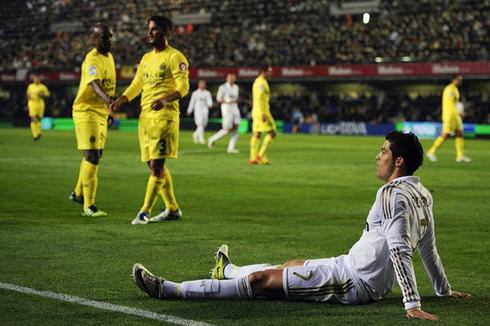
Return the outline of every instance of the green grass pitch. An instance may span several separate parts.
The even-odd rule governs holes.
[[[135,226],[129,225],[142,204],[149,170],[140,160],[137,132],[110,131],[99,171],[98,206],[109,213],[108,218],[86,218],[81,216],[81,206],[67,200],[77,180],[81,154],[76,148],[74,131],[45,131],[40,142],[33,142],[28,129],[0,129],[0,282],[76,296],[217,325],[357,325],[429,324],[419,321],[405,321],[401,295],[397,284],[391,295],[379,302],[362,306],[351,306],[268,300],[244,301],[162,301],[149,298],[132,284],[130,273],[133,263],[140,262],[157,274],[176,281],[207,278],[214,263],[214,251],[223,243],[229,244],[231,260],[238,265],[267,262],[278,264],[293,258],[324,258],[346,253],[360,236],[377,190],[384,183],[375,176],[375,156],[384,141],[383,137],[358,137],[295,135],[279,135],[270,151],[271,166],[249,166],[248,161],[249,135],[241,135],[239,142],[240,155],[225,154],[228,138],[221,140],[213,150],[192,143],[190,132],[181,132],[179,160],[169,160],[167,165],[172,173],[176,195],[185,217],[181,221]],[[474,294],[473,298],[466,300],[437,298],[418,256],[414,260],[423,309],[440,317],[439,325],[490,325],[490,295],[489,277],[490,179],[490,140],[466,140],[467,155],[474,159],[471,164],[457,164],[454,160],[454,142],[450,139],[438,153],[439,163],[426,162],[416,174],[433,194],[438,249],[453,289]],[[52,299],[0,289],[0,325],[105,325],[162,324],[157,321],[79,305]],[[164,203],[159,199],[153,213],[157,213]],[[424,147],[429,147],[432,141],[423,141]]]

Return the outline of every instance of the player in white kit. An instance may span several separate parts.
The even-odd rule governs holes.
[[[266,264],[252,265],[239,267],[230,262],[227,245],[220,246],[216,256],[216,265],[212,272],[212,279],[174,283],[152,274],[140,264],[133,265],[133,279],[137,286],[152,297],[162,299],[172,298],[247,299],[266,297],[281,299],[321,302],[339,302],[345,304],[362,304],[379,300],[391,292],[396,278],[401,289],[407,318],[414,318],[436,320],[437,316],[422,311],[412,261],[413,251],[418,250],[437,296],[467,298],[469,294],[451,290],[435,245],[434,221],[432,213],[433,201],[430,193],[413,174],[423,162],[423,149],[417,137],[413,134],[394,131],[388,134],[379,154],[376,156],[377,176],[386,182],[377,192],[376,199],[368,215],[365,228],[360,239],[350,250],[348,254],[330,258],[308,260],[298,259],[289,261],[283,265],[273,266]]]
[[[222,122],[222,129],[208,139],[208,147],[213,148],[216,141],[230,133],[231,134],[227,150],[227,153],[231,153],[234,154],[240,152],[235,148],[238,138],[238,129],[241,119],[238,103],[239,99],[239,87],[235,83],[236,78],[234,74],[227,74],[226,78],[226,82],[219,87],[216,98],[217,102],[221,104]]]
[[[211,93],[206,89],[206,85],[205,81],[201,80],[198,83],[198,89],[193,92],[187,110],[187,116],[190,116],[194,111],[194,120],[196,125],[196,129],[192,136],[193,138],[193,142],[196,143],[205,144],[204,135],[204,130],[208,122],[209,110],[213,104]]]

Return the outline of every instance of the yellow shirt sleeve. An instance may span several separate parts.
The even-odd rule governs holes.
[[[87,62],[86,63],[85,69],[87,70],[86,73],[87,78],[86,80],[86,84],[90,84],[92,81],[97,80],[97,79],[103,81],[102,70],[103,69],[102,64],[95,55],[91,55],[86,57]]]
[[[179,92],[182,98],[188,94],[190,86],[189,85],[189,65],[187,59],[179,52],[173,56],[171,68],[172,75],[176,86],[174,90]]]
[[[145,62],[145,56],[143,56],[138,66],[135,76],[132,81],[129,87],[124,91],[123,95],[127,97],[130,102],[142,92],[144,83],[143,72],[143,66]]]

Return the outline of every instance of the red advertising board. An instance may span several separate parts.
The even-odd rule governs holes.
[[[393,63],[337,65],[299,66],[273,66],[273,78],[288,80],[287,79],[336,79],[383,78],[390,78],[397,79],[407,77],[429,77],[446,76],[454,74],[460,74],[490,79],[490,60],[481,62],[413,63]],[[254,79],[260,71],[257,67],[231,67],[197,68],[190,68],[190,80],[202,79],[207,80],[223,80],[228,73],[233,73],[240,79]],[[48,82],[71,82],[80,80],[80,72],[46,72],[41,74],[43,79]],[[31,80],[31,72],[24,70],[19,70],[15,72],[0,72],[0,83],[25,82]],[[130,80],[131,77],[118,71],[118,80]]]

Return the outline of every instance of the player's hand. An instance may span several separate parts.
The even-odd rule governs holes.
[[[151,103],[151,109],[157,111],[163,108],[167,103],[167,102],[166,98],[161,98],[156,100]]]
[[[415,318],[415,319],[428,320],[439,320],[439,318],[435,315],[428,313],[427,313],[423,311],[419,308],[416,308],[408,310],[405,317],[408,319]]]
[[[109,108],[110,112],[117,112],[118,108],[123,104],[127,103],[128,102],[128,98],[126,96],[122,95],[110,104]]]
[[[262,116],[262,121],[265,122],[267,121],[267,117],[264,113]]]
[[[113,125],[114,119],[112,115],[113,114],[109,114],[107,121],[108,127],[109,128]]]
[[[186,115],[189,116],[191,115],[191,112],[187,112]]]
[[[459,292],[455,291],[451,291],[451,295],[449,296],[456,298],[468,298],[472,297],[472,295],[467,293]]]

